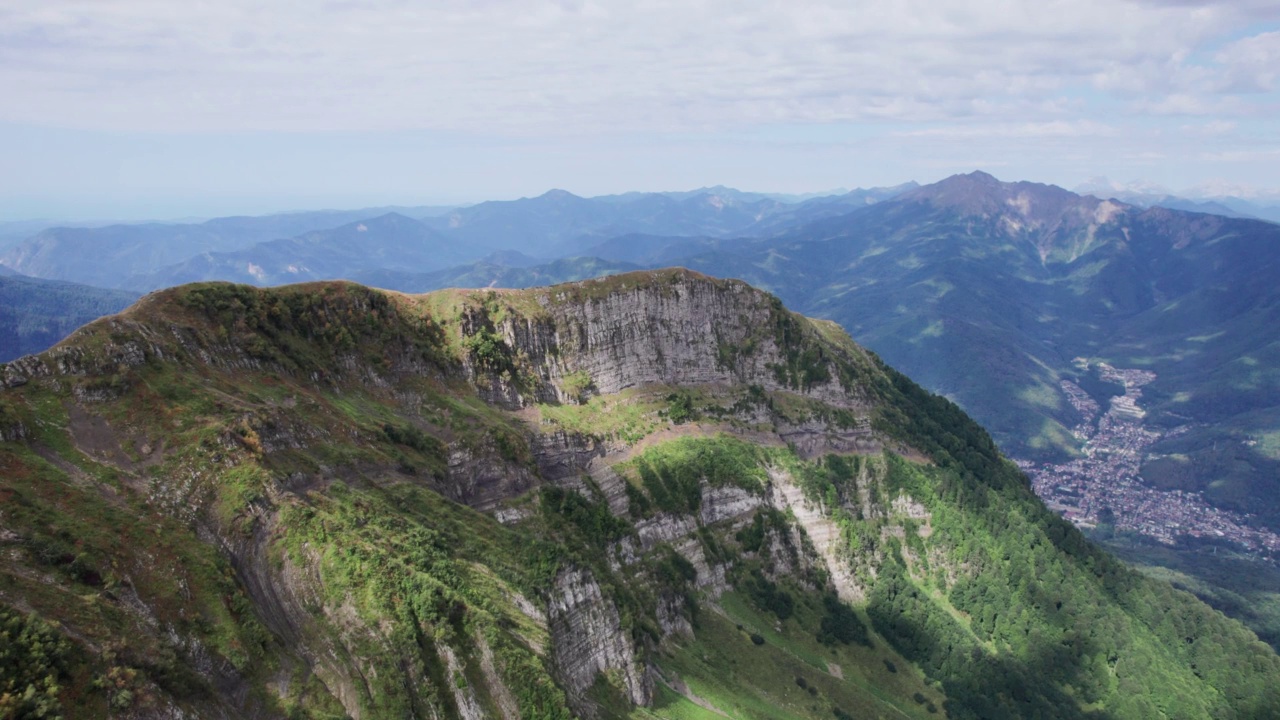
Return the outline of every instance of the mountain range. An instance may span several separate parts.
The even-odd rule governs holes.
[[[1097,177],[1074,188],[1075,192],[1105,199],[1118,199],[1128,203],[1145,207],[1155,206],[1234,217],[1261,219],[1280,223],[1280,196],[1273,194],[1249,193],[1243,188],[1209,187],[1190,188],[1176,193],[1157,184],[1136,182],[1125,184],[1112,182],[1104,177]]]
[[[265,289],[222,283],[193,284],[149,294],[124,312],[89,323],[51,350],[0,366],[0,633],[0,709],[14,717],[503,718],[1015,718],[1264,718],[1280,710],[1280,657],[1245,627],[1165,583],[1129,570],[1040,502],[1021,473],[956,405],[924,390],[852,341],[834,322],[806,319],[746,283],[675,270],[637,272],[535,290],[452,290],[409,296],[336,281]]]
[[[446,287],[516,287],[542,285],[650,267],[684,265],[716,276],[743,278],[809,315],[835,320],[874,352],[930,389],[958,402],[1034,475],[1056,507],[1086,526],[1096,523],[1195,552],[1235,549],[1273,558],[1280,535],[1280,393],[1277,386],[1275,224],[1078,194],[1036,183],[1005,183],[981,172],[922,186],[912,185],[796,200],[722,189],[581,198],[559,191],[517,201],[485,203],[426,218],[378,213],[337,226],[196,255],[166,265],[100,260],[92,270],[138,292],[192,280],[230,279],[259,284],[342,277],[390,289],[419,293]],[[67,251],[38,236],[0,260],[30,270],[25,258],[40,256],[53,267]],[[1242,608],[1272,606],[1268,599],[1228,599],[1217,606],[1239,615]],[[1252,624],[1274,642],[1280,642],[1279,618]],[[1206,599],[1215,595],[1185,581]]]
[[[842,212],[881,200],[914,186],[910,184],[893,188],[860,190],[802,201],[713,187],[686,193],[639,193],[585,199],[557,189],[534,198],[487,202],[457,209],[407,208],[387,212],[376,209],[288,214],[255,218],[221,218],[198,224],[149,224],[83,228],[48,228],[0,254],[0,265],[31,276],[78,282],[96,286],[147,291],[194,279],[219,278],[269,284],[381,269],[420,274],[501,251],[516,251],[546,260],[582,255],[584,250],[616,236],[634,233],[727,238],[772,232],[791,223]],[[362,223],[366,229],[355,244],[351,232]],[[372,248],[368,255],[352,250],[354,245]]]
[[[117,224],[98,227],[48,227],[0,254],[0,264],[29,276],[68,281],[109,288],[125,288],[133,276],[153,274],[164,267],[206,253],[235,251],[274,239],[288,238],[311,231],[332,228],[384,214],[388,209],[367,209],[351,211],[317,211],[279,214],[256,217],[225,217],[192,224],[178,223]],[[422,216],[449,210],[444,208],[421,207],[400,209]]]

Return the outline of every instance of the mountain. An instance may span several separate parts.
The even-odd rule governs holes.
[[[722,185],[717,185],[686,191],[665,191],[653,193],[677,200],[685,200],[704,195],[712,195],[738,202],[754,202],[762,200],[773,200],[790,204],[798,203],[818,198],[849,193],[849,189],[843,188],[805,194],[767,193],[743,191]],[[637,198],[646,193],[630,192],[617,195],[599,196],[595,199],[628,200]]]
[[[202,254],[149,275],[130,278],[126,286],[147,290],[202,280],[225,280],[267,285],[310,280],[348,278],[365,270],[397,270],[421,272],[455,265],[476,258],[481,252],[468,250],[427,227],[423,222],[397,213],[389,213],[330,229],[314,231],[294,238],[268,241],[238,251]]]
[[[541,257],[570,257],[593,254],[592,247],[621,236],[739,238],[771,235],[789,227],[840,214],[890,198],[917,186],[913,182],[892,188],[857,189],[841,195],[800,198],[745,192],[719,186],[684,192],[640,193],[584,198],[557,189],[535,198],[481,203],[429,221],[435,229],[459,241],[478,246],[516,250]]]
[[[535,198],[480,203],[431,221],[433,227],[460,242],[497,249],[514,249],[536,256],[570,256],[606,238],[629,233],[645,233],[659,235],[703,235],[726,236],[741,233],[766,215],[788,206],[780,201],[768,199],[738,199],[734,193],[718,194],[708,192],[675,198],[657,192],[601,198],[583,198],[561,190],[553,190]]]
[[[404,292],[418,293],[447,288],[525,288],[601,277],[637,270],[640,266],[630,263],[603,260],[593,257],[579,257],[532,265],[513,266],[489,261],[482,261],[429,273],[421,273],[387,270],[373,270],[350,274],[349,279],[373,287]]]
[[[741,249],[751,244],[751,239],[726,239],[703,237],[692,237],[628,234],[609,239],[584,250],[584,255],[612,261],[632,263],[654,267],[660,267],[676,264],[675,261],[700,254],[725,249]]]
[[[1210,185],[1186,189],[1176,193],[1155,184],[1138,182],[1127,184],[1114,183],[1101,176],[1073,188],[1077,193],[1093,195],[1100,198],[1112,198],[1143,207],[1159,206],[1174,209],[1233,217],[1262,219],[1280,223],[1280,198],[1274,195],[1252,193],[1250,197],[1241,197],[1248,189],[1235,186],[1221,185]]]
[[[1273,222],[1280,223],[1280,200],[1272,199],[1268,201],[1245,199],[1234,197],[1220,197],[1206,201],[1218,206],[1226,207],[1242,215],[1259,218]]]
[[[802,311],[837,321],[867,346],[929,388],[957,401],[993,432],[1003,447],[1021,459],[1061,464],[1060,477],[1080,473],[1067,466],[1087,439],[1132,432],[1111,427],[1111,419],[1144,435],[1123,477],[1155,491],[1192,492],[1214,507],[1229,511],[1234,539],[1254,538],[1254,527],[1280,528],[1279,456],[1271,439],[1280,429],[1280,357],[1276,357],[1280,227],[1270,223],[1123,204],[1033,183],[1003,183],[981,172],[949,178],[855,212],[813,223],[759,243],[665,260],[718,275],[739,277],[771,290]],[[1128,516],[1121,507],[1121,525],[1180,523],[1171,509],[1166,518]],[[1265,532],[1245,544],[1264,554],[1280,547]],[[1131,414],[1110,415],[1113,397],[1134,403]],[[1083,511],[1091,518],[1108,501],[1094,497]],[[1151,496],[1171,506],[1185,502],[1172,495]]]
[[[0,362],[8,362],[21,356],[46,350],[77,328],[100,317],[118,312],[136,300],[138,295],[124,291],[108,290],[78,284],[27,278],[0,266]]]
[[[211,282],[151,293],[122,314],[93,322],[52,350],[0,367],[0,544],[0,626],[10,640],[0,661],[0,705],[11,715],[243,717],[839,718],[854,717],[1240,718],[1273,716],[1280,705],[1280,658],[1250,632],[1182,592],[1128,570],[1043,506],[985,433],[950,402],[928,393],[854,344],[834,323],[804,319],[748,284],[662,270],[524,291],[447,291],[413,297],[334,282],[265,289]]]
[[[363,209],[351,211],[317,211],[279,214],[257,217],[224,217],[196,224],[155,223],[110,225],[105,227],[57,227],[44,229],[0,255],[0,264],[30,276],[78,282],[103,287],[121,288],[130,277],[154,273],[162,268],[204,253],[223,252],[243,249],[265,241],[290,237],[316,230],[331,228],[386,213],[386,209]],[[445,209],[424,207],[405,209],[425,217]]]
[[[1211,200],[1195,200],[1168,194],[1152,194],[1129,191],[1087,191],[1076,189],[1083,194],[1088,194],[1101,199],[1111,199],[1142,207],[1152,207],[1157,206],[1177,210],[1217,215],[1227,217],[1261,219],[1260,216],[1238,210],[1234,207],[1221,201]]]
[[[103,221],[95,222],[67,223],[53,220],[37,219],[35,220],[7,221],[0,221],[0,251],[16,245],[44,230],[55,227],[67,226],[80,227],[99,227],[115,223]]]

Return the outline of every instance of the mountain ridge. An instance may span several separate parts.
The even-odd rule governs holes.
[[[1280,658],[1248,632],[1188,597],[1124,569],[1041,505],[984,432],[950,403],[924,392],[827,322],[807,320],[742,281],[712,279],[691,271],[662,269],[525,291],[452,290],[411,297],[333,281],[270,289],[208,282],[150,294],[122,314],[92,322],[43,355],[25,357],[0,369],[0,490],[10,502],[3,517],[0,606],[39,610],[16,620],[62,641],[24,648],[25,657],[59,664],[60,688],[33,681],[39,693],[96,717],[116,712],[210,716],[683,717],[701,700],[735,716],[807,718],[880,713],[961,718],[1032,712],[1058,717],[1259,716],[1275,707]]]

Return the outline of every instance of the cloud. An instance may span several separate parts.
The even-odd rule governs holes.
[[[1266,93],[1277,89],[1277,79],[1280,75],[1280,32],[1265,32],[1233,42],[1217,53],[1215,60],[1223,69],[1224,89],[1231,92],[1252,93]]]
[[[1111,137],[1115,137],[1118,133],[1117,129],[1110,125],[1089,120],[1078,121],[1057,121],[1022,123],[1003,123],[976,125],[958,125],[897,132],[893,135],[911,138],[976,139],[1020,138],[1029,139]]]
[[[411,2],[405,0],[178,3],[164,0],[8,0],[0,10],[0,122],[91,128],[184,131],[349,131],[427,129],[524,135],[718,130],[784,123],[943,122],[1012,117],[1028,123],[1052,123],[1089,110],[1099,101],[1080,93],[1122,97],[1134,111],[1196,113],[1216,96],[1259,95],[1275,87],[1275,33],[1250,36],[1220,50],[1207,66],[1191,61],[1192,54],[1264,12],[1262,4],[1029,0],[985,4],[958,0],[911,0],[899,3],[688,1],[671,0],[526,2],[507,0]],[[1247,114],[1258,98],[1245,98],[1231,110]]]

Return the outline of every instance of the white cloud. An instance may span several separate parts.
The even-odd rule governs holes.
[[[295,0],[190,3],[167,0],[7,0],[0,12],[0,122],[89,128],[191,131],[436,129],[516,135],[571,135],[582,132],[715,130],[787,123],[1001,121],[1045,129],[1083,127],[1078,117],[1096,112],[1091,94],[1114,94],[1136,113],[1249,114],[1276,88],[1276,33],[1256,34],[1223,47],[1206,63],[1191,60],[1197,50],[1269,12],[1263,3],[1114,2],[1107,0],[841,2],[603,1],[519,2],[514,0],[326,2]]]
[[[1238,92],[1269,92],[1276,89],[1277,79],[1280,75],[1280,31],[1262,33],[1233,42],[1217,53],[1215,60],[1224,68],[1224,78],[1227,82],[1227,89]]]
[[[1089,120],[1071,121],[984,124],[980,125],[958,125],[897,132],[893,134],[902,137],[957,139],[988,139],[1011,138],[1036,139],[1065,138],[1114,137],[1119,134],[1117,129],[1110,125]]]

